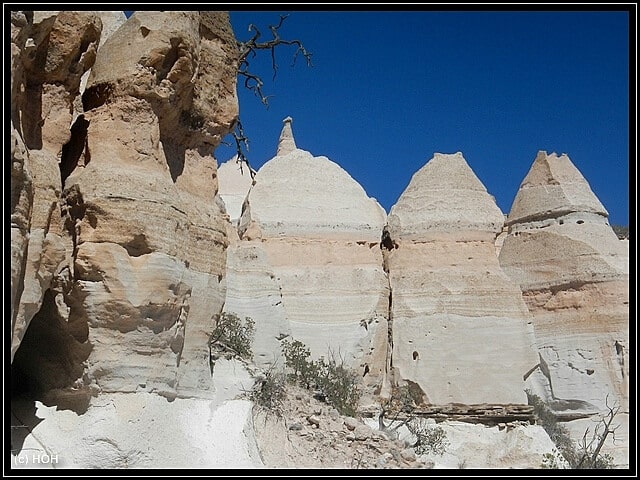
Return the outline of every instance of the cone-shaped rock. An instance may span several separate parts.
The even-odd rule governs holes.
[[[379,243],[386,216],[384,211],[345,170],[325,157],[316,157],[296,147],[288,120],[284,126],[278,154],[259,169],[245,203],[239,229],[243,239],[229,257],[233,262],[234,275],[229,277],[227,304],[242,308],[240,315],[261,315],[255,323],[272,324],[271,336],[276,337],[282,332],[281,311],[285,312],[292,338],[307,344],[314,357],[334,355],[345,360],[348,365],[368,371],[365,383],[374,377],[379,381],[385,369],[388,301],[389,292]],[[266,262],[279,288],[280,299],[271,301],[271,312],[249,307],[265,301],[255,299],[256,294],[248,284],[243,288],[232,282],[251,282],[248,272],[255,269],[242,263],[241,259]],[[256,345],[256,356],[272,363],[279,350],[264,352]],[[248,252],[245,243],[265,252],[245,256],[240,250]]]
[[[292,122],[292,117],[288,117],[283,120],[284,125],[279,139],[277,151],[276,156],[284,155],[293,151],[297,149],[293,135],[291,124]]]
[[[508,222],[510,224],[550,218],[574,212],[594,213],[606,217],[608,213],[591,189],[587,182],[565,153],[558,157],[554,152],[550,156],[544,151],[539,151],[529,172],[522,183],[510,211]]]
[[[628,330],[629,316],[628,251],[608,224],[606,211],[589,187],[588,183],[566,155],[558,156],[540,151],[518,192],[508,219],[509,233],[500,252],[499,260],[506,273],[521,286],[526,303],[533,316],[537,344],[541,360],[541,368],[532,374],[529,385],[554,408],[565,413],[577,410],[583,412],[606,411],[607,394],[610,406],[615,400],[625,412],[628,404]]]
[[[532,349],[533,337],[528,325],[528,313],[519,289],[500,268],[495,252],[494,239],[501,230],[504,217],[489,194],[471,170],[460,153],[453,155],[438,154],[415,174],[389,216],[390,249],[385,253],[392,293],[393,345],[392,364],[396,383],[412,382],[422,389],[423,401],[430,404],[526,403],[523,375],[538,362]]]
[[[325,157],[315,157],[309,152],[296,148],[290,122],[285,122],[278,151],[282,152],[265,164],[259,171],[255,179],[256,183],[248,195],[248,205],[240,222],[240,230],[243,234],[253,223],[263,238],[269,237],[276,238],[284,236],[316,238],[338,238],[378,242],[386,217],[385,212],[375,199],[369,198],[363,188],[341,167]]]
[[[408,186],[390,212],[388,223],[390,235],[396,240],[406,239],[415,240],[423,240],[452,235],[458,237],[465,235],[470,238],[494,238],[501,231],[504,221],[504,216],[493,199],[467,163],[460,152],[453,154],[435,154],[433,159],[414,174]]]

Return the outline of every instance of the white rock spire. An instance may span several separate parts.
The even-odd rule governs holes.
[[[276,155],[277,156],[285,155],[297,149],[297,147],[293,135],[291,125],[292,121],[292,117],[286,117],[283,121],[284,125],[279,139]]]

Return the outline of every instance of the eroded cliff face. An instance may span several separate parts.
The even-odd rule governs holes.
[[[333,355],[362,374],[363,410],[374,411],[396,386],[409,385],[424,411],[447,411],[454,419],[485,414],[487,404],[524,411],[527,387],[545,398],[560,413],[585,416],[602,410],[607,393],[628,411],[628,246],[618,241],[606,221],[607,212],[566,156],[540,154],[521,187],[507,221],[461,154],[437,155],[417,172],[389,215],[337,164],[296,147],[290,119],[286,119],[276,154],[254,177],[230,161],[218,170],[212,151],[237,120],[237,45],[225,12],[138,12],[125,21],[122,12],[13,12],[11,18],[11,316],[12,394],[28,392],[52,407],[19,402],[12,406],[12,450],[32,449],[59,454],[69,467],[231,467],[264,465],[254,437],[250,402],[235,397],[252,386],[253,378],[239,361],[210,361],[208,342],[214,315],[224,311],[250,317],[256,322],[253,363],[258,370],[281,365],[281,340],[295,338],[309,346],[314,357]],[[269,439],[274,431],[292,455],[285,463],[330,466],[340,456],[304,461],[297,457],[299,445],[315,449],[314,422],[298,431],[301,444],[291,446],[291,432],[281,425],[263,426],[257,438]],[[321,436],[324,441],[337,434],[362,459],[348,433],[353,429],[332,417]],[[474,425],[481,438],[511,445],[514,434]],[[536,446],[523,465],[537,466],[548,442]],[[516,425],[517,434],[528,435],[530,425]],[[310,415],[316,406],[296,398]],[[571,425],[577,437],[583,432],[582,423]],[[385,454],[367,461],[390,462]],[[508,467],[512,451],[499,459]],[[229,187],[219,191],[218,177]],[[156,442],[164,434],[173,442]],[[629,458],[623,447],[618,458]]]
[[[240,238],[229,250],[229,280],[225,310],[252,317],[256,322],[256,363],[263,367],[276,361],[282,366],[280,341],[286,338],[299,340],[309,347],[313,357],[335,358],[362,373],[366,384],[379,387],[386,370],[388,283],[382,264],[382,254],[378,244],[386,216],[384,210],[340,167],[325,157],[317,157],[296,147],[292,132],[290,119],[286,119],[279,142],[277,154],[259,170],[245,200],[238,228]]]
[[[623,427],[618,433],[620,438],[626,436],[629,387],[629,263],[628,248],[617,237],[608,223],[606,210],[591,190],[588,183],[566,155],[548,154],[541,150],[521,185],[508,218],[509,233],[500,252],[500,264],[511,278],[521,286],[523,297],[533,318],[539,363],[528,379],[529,388],[545,399],[560,416],[577,417],[607,411],[607,406],[620,406]]]
[[[87,12],[41,12],[34,15],[15,13],[12,25],[13,159],[12,182],[12,354],[17,351],[32,319],[43,326],[34,332],[21,352],[16,367],[43,390],[73,386],[84,393],[150,391],[174,398],[180,392],[186,396],[208,396],[211,386],[207,343],[212,316],[222,309],[227,242],[226,227],[217,194],[216,160],[210,154],[238,117],[235,81],[237,46],[225,12],[138,12],[113,32],[96,53],[102,26],[99,14]],[[63,336],[70,366],[64,379],[46,380],[54,371],[55,354],[38,353],[35,345]],[[81,77],[92,66],[81,108],[72,124]],[[48,331],[56,324],[61,334]]]
[[[474,404],[488,403],[513,404],[526,404],[523,375],[538,362],[533,347],[533,332],[529,325],[531,321],[517,285],[513,284],[499,266],[493,241],[502,229],[503,215],[460,153],[450,155],[438,154],[416,173],[390,213],[386,232],[388,240],[385,256],[392,294],[391,314],[393,335],[392,360],[395,381],[400,385],[408,381],[419,386],[425,403],[438,405],[451,403]]]
[[[82,362],[87,358],[90,348],[86,343],[86,328],[69,320],[66,300],[72,281],[72,242],[66,231],[62,213],[65,207],[62,199],[63,181],[59,162],[63,151],[71,136],[70,130],[73,117],[73,99],[78,95],[81,76],[93,64],[102,27],[100,16],[91,12],[11,12],[11,150],[12,164],[11,187],[12,266],[11,273],[11,354],[13,362],[12,381],[21,388],[42,391],[64,387],[83,374]],[[21,341],[27,346],[18,352]]]

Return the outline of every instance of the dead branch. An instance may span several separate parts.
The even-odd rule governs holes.
[[[253,92],[265,107],[269,107],[268,100],[270,96],[265,95],[263,91],[264,82],[260,76],[251,72],[249,58],[255,58],[258,50],[270,50],[273,73],[273,79],[275,80],[278,68],[275,55],[276,47],[283,45],[297,47],[293,57],[292,67],[294,66],[298,55],[304,55],[308,66],[312,66],[311,59],[312,54],[306,50],[301,41],[297,39],[287,40],[280,38],[279,31],[288,15],[280,15],[280,19],[277,25],[268,25],[273,38],[267,41],[260,42],[261,32],[254,24],[249,24],[248,32],[254,32],[252,37],[246,42],[237,42],[239,52],[237,73],[244,78],[244,87]],[[236,150],[236,161],[240,166],[241,173],[243,173],[243,162],[247,167],[253,180],[257,172],[251,167],[245,151],[249,151],[248,139],[244,134],[241,122],[238,120],[231,134],[235,142]]]
[[[605,443],[608,436],[612,435],[614,444],[616,440],[615,434],[620,425],[612,426],[614,420],[620,409],[619,405],[610,406],[608,403],[608,394],[605,401],[608,412],[600,418],[589,441],[587,440],[589,428],[587,428],[580,443],[580,447],[583,453],[575,468],[581,468],[585,465],[590,464],[591,468],[596,465],[601,450]]]
[[[312,54],[308,52],[300,40],[296,39],[292,40],[287,40],[280,38],[279,31],[284,21],[289,15],[281,15],[278,25],[271,25],[268,27],[271,32],[273,38],[267,41],[260,42],[261,32],[254,24],[250,24],[248,30],[254,32],[253,37],[247,41],[243,42],[238,42],[239,56],[239,61],[238,74],[244,77],[244,86],[255,94],[268,109],[268,97],[263,94],[262,89],[264,83],[260,76],[254,74],[249,71],[250,64],[248,59],[256,57],[256,50],[269,50],[271,55],[273,74],[273,79],[275,80],[278,68],[275,55],[276,47],[283,45],[298,47],[294,53],[292,65],[295,65],[296,60],[299,55],[304,55],[308,66],[312,66],[311,58]]]

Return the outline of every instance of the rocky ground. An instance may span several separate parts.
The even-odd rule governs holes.
[[[342,415],[334,408],[314,398],[310,392],[299,387],[289,386],[279,413],[256,406],[254,410],[254,426],[259,450],[265,466],[269,468],[347,468],[351,469],[368,468],[432,468],[433,464],[426,463],[417,458],[413,448],[409,447],[405,441],[392,438],[385,433],[372,428],[359,419]]]

